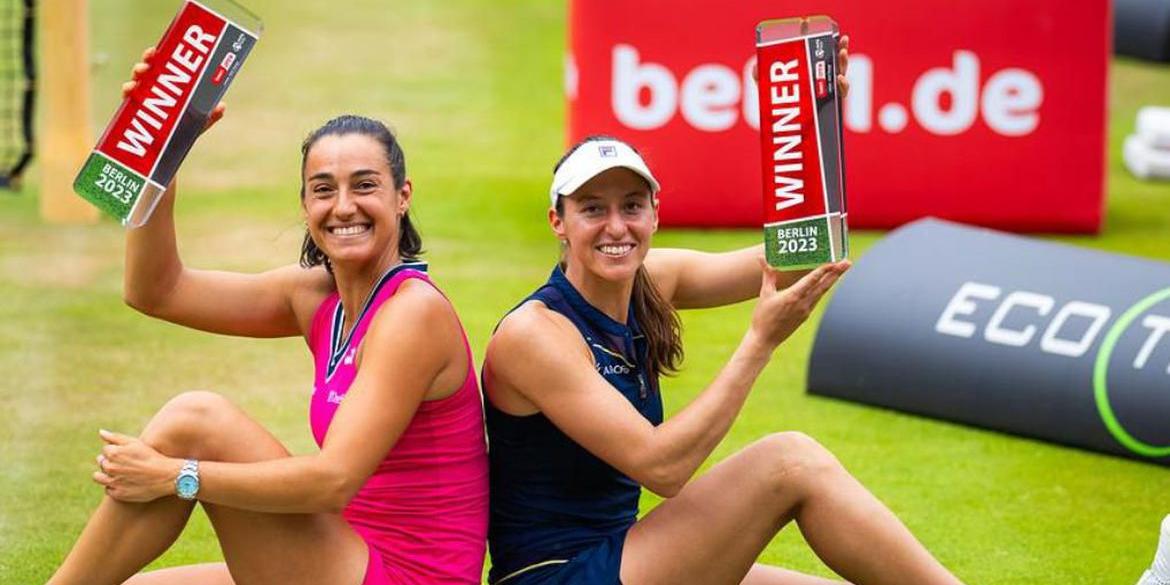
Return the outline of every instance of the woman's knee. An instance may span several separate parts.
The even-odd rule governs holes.
[[[208,444],[208,434],[221,427],[224,419],[235,408],[228,399],[216,393],[208,391],[188,391],[174,397],[166,403],[152,419],[142,434],[142,439],[156,449],[169,456],[202,458],[208,455],[205,451]]]
[[[841,471],[842,467],[834,455],[814,439],[806,434],[795,431],[787,431],[771,434],[761,439],[749,447],[760,461],[757,467],[771,485],[787,490],[795,488],[802,489],[817,484],[826,476]]]

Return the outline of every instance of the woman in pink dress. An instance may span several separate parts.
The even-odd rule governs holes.
[[[209,392],[185,392],[167,403],[136,437],[102,431],[104,445],[93,478],[107,493],[50,584],[218,585],[243,584],[461,584],[480,583],[487,527],[487,465],[481,402],[465,333],[451,304],[426,276],[419,237],[408,215],[412,192],[401,147],[382,123],[358,116],[340,116],[313,132],[303,144],[301,204],[307,229],[300,263],[254,275],[196,270],[183,266],[177,251],[173,217],[174,187],[170,188],[147,226],[128,232],[125,284],[126,303],[146,314],[200,330],[251,337],[304,336],[315,358],[316,376],[310,410],[311,428],[321,451],[293,457],[273,435],[227,399]],[[176,541],[196,503],[202,504],[217,534],[226,562],[172,568],[135,575]]]

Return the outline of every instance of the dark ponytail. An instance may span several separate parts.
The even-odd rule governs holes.
[[[631,299],[635,317],[647,341],[647,368],[652,378],[664,375],[672,375],[677,372],[684,355],[681,337],[681,322],[677,310],[663,297],[643,264],[636,272]],[[570,148],[554,167],[554,173],[575,150],[590,142],[602,140],[621,140],[607,135],[591,135]],[[564,213],[563,200],[558,197],[555,208],[557,215],[563,217]],[[562,256],[561,264],[564,268],[565,262]]]
[[[675,307],[663,298],[657,287],[650,278],[645,266],[640,266],[636,273],[631,300],[636,318],[647,340],[647,366],[652,376],[671,375],[677,372],[684,355],[681,338],[681,322]]]
[[[360,134],[372,138],[383,146],[395,190],[402,189],[406,176],[405,155],[393,132],[382,122],[361,116],[353,115],[342,115],[328,121],[309,135],[302,144],[302,172],[301,199],[305,197],[305,186],[303,180],[304,171],[308,153],[318,140],[326,136],[335,135]],[[402,259],[416,259],[423,253],[421,237],[411,221],[408,210],[401,218],[399,226],[398,252]],[[330,260],[312,239],[310,233],[306,230],[301,249],[300,266],[307,268],[323,264],[327,271],[333,273]]]

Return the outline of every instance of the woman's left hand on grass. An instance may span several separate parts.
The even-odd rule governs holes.
[[[182,460],[166,457],[137,438],[108,431],[102,430],[98,434],[106,443],[97,459],[99,469],[93,473],[93,480],[104,487],[107,494],[117,500],[127,502],[147,502],[175,493],[174,481],[182,467]]]

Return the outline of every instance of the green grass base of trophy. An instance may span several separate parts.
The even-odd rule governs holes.
[[[843,224],[838,214],[816,216],[764,226],[765,257],[770,265],[781,270],[802,270],[812,268],[841,259],[846,249],[843,240]]]
[[[144,186],[139,178],[134,176],[130,170],[99,152],[94,151],[89,157],[74,181],[73,188],[76,193],[102,211],[124,223],[126,219],[134,209],[137,199],[141,196]],[[129,182],[114,181],[111,176],[130,178]],[[114,192],[121,194],[126,200],[114,196]]]
[[[790,264],[772,264],[773,267],[781,271],[789,271],[812,270],[817,268],[823,265],[838,261],[845,258],[840,258],[836,260],[810,263]]]
[[[132,210],[134,202],[133,199],[129,204],[125,204],[110,197],[95,196],[79,188],[75,184],[75,191],[84,199],[96,207],[104,213],[116,219],[120,222],[124,222],[126,218]]]

